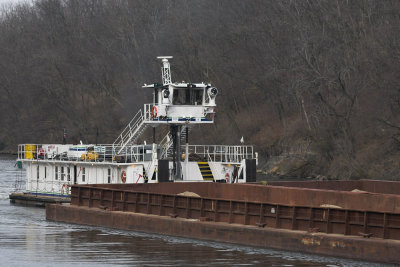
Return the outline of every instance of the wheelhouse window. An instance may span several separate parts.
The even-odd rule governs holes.
[[[202,105],[203,95],[203,89],[183,88],[185,89],[174,89],[173,96],[173,104],[176,105]]]
[[[108,183],[111,183],[111,170],[109,167],[108,172],[108,177],[107,175],[108,179]]]
[[[55,180],[58,180],[58,166],[55,166]]]
[[[203,90],[194,90],[192,96],[192,100],[191,98],[192,105],[202,105],[203,103]]]
[[[67,167],[67,181],[70,181],[70,167]]]

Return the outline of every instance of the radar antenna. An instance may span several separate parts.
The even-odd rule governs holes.
[[[171,56],[158,56],[157,59],[162,59],[162,61],[163,65],[161,69],[162,69],[162,79],[163,85],[168,85],[172,83],[171,79],[170,64],[168,60],[174,58]]]

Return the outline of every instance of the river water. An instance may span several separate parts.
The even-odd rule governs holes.
[[[41,208],[14,205],[9,203],[8,195],[14,191],[16,181],[25,175],[24,171],[16,169],[14,158],[1,156],[0,161],[0,266],[68,266],[72,264],[76,266],[103,265],[148,266],[367,266],[382,266],[377,264],[279,251],[243,246],[150,234],[141,233],[103,228],[52,222],[45,219],[45,210]],[[24,187],[23,183],[17,183],[20,186]]]

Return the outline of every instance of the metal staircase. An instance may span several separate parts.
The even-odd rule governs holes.
[[[203,178],[203,180],[208,181],[214,181],[214,178],[208,162],[197,162],[201,173]]]
[[[160,143],[161,149],[162,147],[160,158],[163,159],[172,156],[172,149],[173,140],[172,136],[170,132],[169,131],[165,137],[164,137]],[[181,131],[181,140],[185,139],[186,137],[186,129],[187,127],[189,132],[190,132],[193,125],[183,125]]]
[[[117,154],[120,154],[126,146],[135,142],[140,136],[143,133],[147,126],[148,125],[144,123],[144,118],[142,110],[140,109],[129,123],[113,143],[113,146],[116,150]]]
[[[146,175],[148,179],[148,180],[152,180],[154,173],[154,171],[158,168],[157,151],[153,146],[153,148],[152,159],[150,163],[146,169],[145,170]]]

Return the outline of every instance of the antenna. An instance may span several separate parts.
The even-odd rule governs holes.
[[[163,66],[162,67],[162,77],[163,85],[168,85],[172,83],[171,79],[170,64],[168,60],[174,58],[171,56],[158,56],[157,59],[162,59]]]

